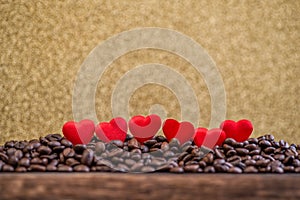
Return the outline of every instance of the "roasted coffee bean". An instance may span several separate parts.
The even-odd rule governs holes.
[[[9,157],[14,155],[16,151],[16,149],[15,148],[11,148],[7,150],[6,153]]]
[[[5,162],[7,162],[8,158],[8,156],[4,153],[1,152],[0,155],[0,159]]]
[[[226,156],[229,157],[236,155],[238,153],[234,150],[229,150],[228,152],[227,150]]]
[[[261,167],[266,167],[270,162],[270,160],[268,159],[263,159],[256,161],[256,166]]]
[[[27,158],[21,158],[23,159],[19,160],[19,166],[29,167],[30,165],[30,160]]]
[[[193,173],[198,172],[199,166],[200,165],[194,164],[193,165],[189,165],[184,167],[184,171],[187,172],[195,172]]]
[[[26,172],[28,170],[24,167],[20,167],[22,166],[18,167],[14,170],[17,172]]]
[[[75,153],[80,154],[82,154],[84,150],[88,149],[87,148],[86,145],[82,144],[76,144],[73,148],[75,152]]]
[[[106,160],[101,160],[97,161],[96,165],[99,166],[106,166],[110,168],[114,167],[112,166],[114,165],[110,162],[112,161]]]
[[[250,151],[258,149],[257,148],[257,146],[255,144],[251,143],[247,145],[246,144],[244,148],[248,149]]]
[[[159,135],[155,137],[155,140],[157,140],[157,142],[166,142],[167,140],[164,136],[160,135]]]
[[[170,148],[170,152],[171,151],[175,153],[178,153],[179,151],[178,147],[174,146]]]
[[[65,158],[70,158],[75,156],[75,151],[71,148],[68,148],[64,149],[62,153]]]
[[[283,161],[284,164],[287,165],[292,165],[294,160],[294,156],[290,156],[286,157]]]
[[[4,146],[7,148],[13,148],[14,146],[14,142],[13,141],[10,141],[6,142]]]
[[[199,167],[204,168],[207,166],[206,162],[202,160],[203,161],[199,161]]]
[[[272,168],[272,172],[275,173],[284,173],[284,172],[283,168],[279,167],[274,167],[276,168]]]
[[[166,142],[162,142],[161,147],[162,150],[166,151],[170,149],[168,142],[164,141]]]
[[[235,156],[229,157],[227,160],[227,162],[229,162],[234,165],[240,162],[241,162],[241,157],[236,155]]]
[[[38,151],[40,155],[48,155],[52,152],[51,148],[50,148],[46,146],[41,146],[36,150]]]
[[[284,169],[284,172],[290,172],[290,173],[295,171],[295,167],[293,166],[286,166],[282,169]]]
[[[263,148],[271,147],[272,146],[270,142],[267,140],[263,140],[259,141],[259,146]]]
[[[36,157],[36,158],[31,159],[30,163],[33,164],[40,164],[38,165],[43,164],[42,160],[40,158]]]
[[[137,162],[135,160],[131,159],[126,159],[125,162],[126,165],[131,166],[135,164]]]
[[[219,149],[216,149],[215,152],[217,158],[225,158],[225,156],[223,152]]]
[[[276,138],[271,134],[267,134],[266,136],[265,134],[265,139],[271,141],[272,141]]]
[[[246,173],[256,173],[259,171],[253,166],[249,166],[245,168],[244,171]]]
[[[169,145],[172,149],[172,147],[177,147],[177,149],[180,145],[180,143],[178,139],[174,138],[172,138],[169,143]]]
[[[91,150],[88,149],[84,150],[84,151],[82,155],[81,162],[81,163],[87,165],[87,166],[91,166],[93,161],[94,156],[94,152]]]
[[[260,155],[255,155],[251,157],[253,158],[252,159],[256,160],[256,161],[264,158]]]
[[[204,168],[204,172],[207,173],[215,173],[215,168],[212,166],[208,166]]]
[[[42,165],[34,164],[33,165],[29,165],[31,166],[27,169],[30,171],[33,171],[42,172],[46,171],[46,167]]]
[[[150,148],[155,144],[157,143],[157,140],[153,139],[152,140],[148,140],[144,142],[144,145],[148,146]]]
[[[250,160],[245,160],[245,162],[244,163],[248,166],[256,166],[256,161],[254,160],[248,159]]]
[[[141,168],[141,172],[151,172],[155,171],[155,168],[154,168],[150,166],[144,166]]]
[[[95,145],[95,152],[96,154],[100,154],[104,152],[105,152],[105,150],[106,148],[104,143],[102,142],[97,142]]]
[[[183,173],[184,171],[185,170],[181,167],[174,167],[169,170],[171,173]]]
[[[203,161],[207,163],[208,164],[212,164],[213,162],[213,154],[211,153],[210,153],[206,154],[206,155],[203,159]]]
[[[226,152],[230,150],[231,150],[235,149],[231,146],[227,144],[223,144],[223,148]]]
[[[122,155],[123,153],[123,149],[117,148],[115,149],[114,149],[106,155],[108,155],[108,157],[113,157],[117,156],[117,157]]]
[[[49,143],[48,141],[48,146],[52,148],[59,146],[61,146],[61,143],[57,141],[50,141]]]
[[[227,165],[217,164],[215,165],[214,166],[214,167],[217,173],[218,172],[226,172],[230,169],[229,168]]]
[[[52,160],[49,164],[50,165],[57,166],[59,162],[59,161],[55,159],[56,160]]]
[[[293,164],[294,167],[300,167],[300,161],[298,159],[294,159]]]
[[[16,167],[19,161],[19,159],[15,156],[14,155],[8,158],[8,162],[7,163],[14,167]]]
[[[235,144],[236,142],[237,141],[232,138],[226,138],[224,142],[224,144],[229,144],[227,145],[233,146],[234,142]]]
[[[140,146],[142,153],[146,153],[149,152],[149,148],[145,145],[141,145],[141,148]]]
[[[129,149],[136,149],[140,148],[140,145],[138,141],[134,138],[133,138],[128,141],[128,145]]]
[[[174,157],[175,156],[174,152],[170,151],[166,151],[163,155],[165,157]]]
[[[69,166],[65,165],[60,165],[62,166],[58,166],[57,171],[62,172],[72,172],[73,170],[73,168]]]
[[[66,147],[64,146],[56,146],[53,148],[53,152],[59,153],[63,151]]]
[[[88,166],[84,165],[80,164],[82,165],[78,165],[73,168],[75,170],[73,171],[80,172],[89,172],[90,170],[90,168]]]
[[[237,167],[233,167],[229,168],[228,172],[231,173],[242,173],[243,172],[241,168]]]
[[[300,173],[300,167],[296,167],[298,168],[295,168],[295,172],[298,173]]]
[[[65,162],[66,165],[73,167],[80,164],[81,163],[73,158],[68,158]]]
[[[64,138],[64,139],[61,140],[61,145],[67,147],[72,147],[73,146],[71,142],[68,140]]]
[[[262,152],[261,151],[260,149],[255,149],[257,150],[253,150],[249,152],[249,155],[254,156],[254,155],[258,155]]]
[[[122,172],[129,172],[130,170],[131,169],[124,164],[120,163],[119,163],[117,167],[117,171]]]
[[[21,159],[23,156],[23,152],[21,150],[17,150],[14,154],[18,159]]]
[[[273,147],[266,147],[268,148],[264,149],[264,152],[268,154],[271,154],[275,152],[273,151],[277,150]]]
[[[130,171],[136,172],[141,171],[142,167],[144,167],[143,163],[136,163],[131,167]]]
[[[225,162],[225,160],[223,159],[215,159],[213,163],[213,165],[224,164]]]
[[[249,150],[244,148],[236,148],[236,151],[238,155],[243,156],[248,154],[249,152]]]
[[[256,138],[250,138],[247,140],[249,143],[250,144],[258,144],[258,139]]]
[[[14,167],[10,165],[6,164],[2,166],[2,171],[5,172],[13,172],[14,171]]]

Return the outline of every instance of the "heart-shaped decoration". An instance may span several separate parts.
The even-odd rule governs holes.
[[[63,126],[62,130],[63,134],[69,141],[73,143],[73,145],[80,144],[86,144],[90,142],[94,134],[95,126],[93,121],[92,120],[84,119],[86,120],[82,120],[79,122],[70,121],[65,123]]]
[[[184,121],[179,123],[177,120],[173,119],[166,119],[163,125],[162,131],[163,129],[164,134],[168,141],[169,141],[173,138],[177,138],[179,140],[180,144],[182,144],[190,140],[194,137],[195,130],[193,125],[189,122]]]
[[[157,133],[161,126],[161,120],[159,116],[154,114],[152,114],[146,117],[142,116],[135,116],[130,119],[129,124],[129,129],[130,131],[137,140],[141,143],[142,143],[154,137],[155,134]]]
[[[120,140],[124,142],[126,138],[127,130],[127,124],[126,120],[120,117],[118,117],[113,119],[109,122],[102,122],[97,125],[95,129],[96,134],[99,139],[105,142],[108,142],[112,140]]]
[[[226,138],[226,134],[222,129],[216,128],[209,130],[205,128],[200,127],[195,130],[195,132],[194,143],[199,147],[203,145],[204,146],[209,148],[213,148],[216,144],[217,145],[221,146]]]
[[[225,121],[221,123],[220,127],[226,134],[228,138],[232,138],[236,140],[238,142],[242,142],[248,139],[251,134],[253,130],[253,126],[250,120],[243,119],[237,122],[230,120],[225,120]]]

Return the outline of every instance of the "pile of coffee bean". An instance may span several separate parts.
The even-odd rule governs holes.
[[[134,138],[128,135],[125,142],[116,140],[106,144],[95,137],[88,145],[79,144],[75,145],[59,134],[49,134],[49,135],[28,141],[9,141],[0,147],[0,171],[3,172],[147,172],[196,173],[213,173],[217,172],[224,173],[300,173],[300,145],[290,144],[282,140],[277,143],[272,135],[267,135],[256,138],[250,138],[244,142],[237,142],[230,138],[226,139],[222,146],[216,146],[213,150],[203,147],[199,148],[191,140],[181,145],[180,145],[177,139],[172,139],[169,143],[164,136],[157,136],[141,144]]]

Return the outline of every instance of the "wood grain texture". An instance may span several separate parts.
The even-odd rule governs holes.
[[[8,173],[0,175],[0,199],[99,199],[244,199],[300,199],[300,192],[299,188],[300,182],[300,175],[293,174],[275,175],[241,175],[219,174],[186,174],[182,175],[166,174],[130,174],[108,173],[45,173],[15,174]]]

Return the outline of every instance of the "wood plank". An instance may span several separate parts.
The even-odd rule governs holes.
[[[280,175],[264,174],[257,175],[243,174],[239,175],[227,174],[179,174],[181,175],[160,173],[146,174],[99,173],[28,173],[24,174],[8,173],[0,173],[0,199],[92,199],[165,199],[253,199],[300,199],[300,174],[284,174]]]

